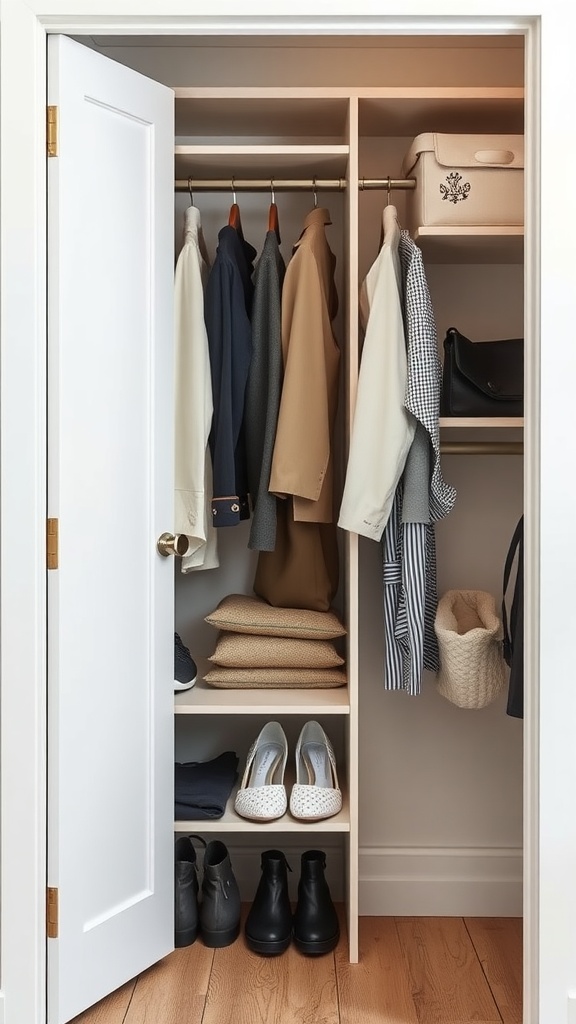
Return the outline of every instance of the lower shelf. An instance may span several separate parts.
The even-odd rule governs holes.
[[[316,822],[304,822],[292,818],[289,813],[274,821],[263,823],[250,821],[239,816],[234,809],[235,789],[229,800],[223,817],[215,820],[189,820],[175,821],[173,831],[191,833],[223,832],[232,833],[248,832],[256,835],[260,833],[306,833],[310,832],[321,833],[346,833],[350,831],[350,812],[347,794],[343,791],[343,805],[341,811],[333,817]]]
[[[296,688],[253,688],[225,689],[211,686],[202,679],[209,666],[205,660],[198,660],[198,680],[193,688],[174,694],[174,714],[212,715],[233,714],[267,715],[300,714],[309,716],[330,714],[347,715],[350,711],[349,686],[316,689]]]

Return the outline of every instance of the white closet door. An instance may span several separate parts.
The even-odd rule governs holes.
[[[173,562],[156,553],[156,538],[173,527],[173,109],[173,92],[63,36],[49,38],[48,104],[59,106],[58,157],[48,160],[49,218],[49,385],[48,516],[59,519],[59,565],[48,573],[49,724],[48,735],[49,808],[48,885],[59,889],[59,937],[48,939],[48,1024],[63,1023],[169,952],[173,945]]]

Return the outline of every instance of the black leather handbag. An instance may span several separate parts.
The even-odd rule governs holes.
[[[517,525],[506,558],[503,579],[502,620],[503,626],[503,657],[510,669],[507,714],[513,717],[522,718],[524,705],[524,582],[523,570],[524,550],[524,519],[522,515]],[[515,558],[516,558],[516,575],[509,617],[506,605],[506,595]]]
[[[523,415],[523,406],[524,344],[523,339],[517,339],[482,342],[472,342],[455,328],[449,328],[444,341],[444,360],[442,384],[441,415],[465,417],[517,417]]]

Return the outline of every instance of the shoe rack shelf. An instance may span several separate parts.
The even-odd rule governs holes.
[[[174,832],[229,833],[249,833],[253,835],[281,833],[350,833],[350,806],[346,789],[342,787],[343,802],[341,811],[336,815],[316,822],[299,820],[292,817],[288,812],[280,818],[267,822],[257,822],[243,818],[234,811],[234,804],[237,788],[236,786],[229,799],[224,815],[217,820],[181,820],[174,823]],[[288,774],[286,782],[287,791],[289,796],[292,782]]]

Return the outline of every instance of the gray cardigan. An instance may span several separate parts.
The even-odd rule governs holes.
[[[281,340],[281,294],[285,271],[285,264],[279,248],[275,231],[268,231],[262,252],[253,274],[254,294],[252,308],[252,357],[248,376],[244,417],[247,455],[248,485],[253,507],[253,516],[248,547],[262,551],[274,551],[276,541],[276,497],[268,491],[280,400],[283,372]]]

